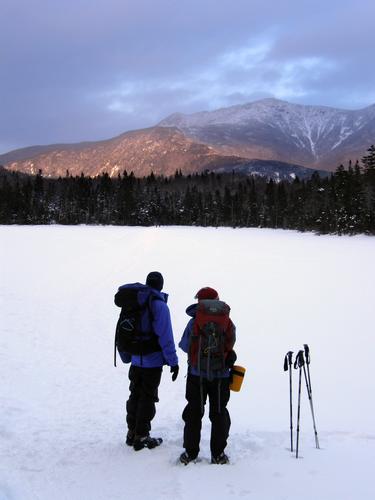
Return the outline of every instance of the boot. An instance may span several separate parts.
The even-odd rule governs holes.
[[[212,456],[211,459],[211,464],[227,464],[229,463],[229,459],[227,455],[223,452],[221,454],[216,457]]]
[[[153,438],[150,436],[143,436],[145,437],[136,436],[134,440],[133,447],[135,451],[138,451],[144,448],[152,449],[158,446],[163,442],[162,438]]]
[[[179,459],[182,464],[187,465],[191,462],[196,460],[196,457],[191,456],[185,451],[180,455]]]

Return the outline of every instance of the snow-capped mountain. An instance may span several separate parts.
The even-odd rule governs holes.
[[[344,110],[321,106],[309,106],[290,103],[275,99],[264,99],[256,102],[210,111],[199,112],[190,115],[175,113],[159,123],[159,126],[175,126],[191,138],[219,148],[227,154],[232,154],[250,158],[285,161],[310,167],[332,170],[340,163],[358,159],[375,140],[375,105],[359,110]]]
[[[168,176],[179,170],[186,174],[207,170],[240,171],[249,174],[260,171],[265,175],[278,178],[308,175],[299,168],[332,171],[340,164],[360,159],[375,141],[375,105],[356,111],[347,111],[327,107],[297,105],[274,99],[265,99],[252,103],[211,111],[195,113],[190,115],[174,114],[165,119],[157,126],[145,129],[126,132],[114,138],[103,141],[30,147],[0,155],[0,164],[10,170],[36,174],[40,168],[46,176],[64,176],[67,170],[73,175],[83,174],[94,176],[106,171],[110,176],[116,176],[125,170],[141,177],[151,173]],[[271,162],[254,165],[254,160]]]

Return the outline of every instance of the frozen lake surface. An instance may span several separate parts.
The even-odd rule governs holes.
[[[252,498],[256,500],[334,500],[372,500],[375,461],[374,385],[373,360],[374,347],[375,238],[318,236],[287,231],[248,229],[166,227],[160,228],[35,226],[31,227],[1,226],[0,335],[0,500],[150,499]],[[236,325],[238,362],[248,369],[241,393],[232,393],[229,405],[232,424],[227,452],[232,462],[227,466],[209,465],[209,421],[206,415],[202,432],[201,462],[185,467],[176,463],[182,448],[182,419],[186,365],[185,354],[178,350],[181,370],[176,383],[171,382],[169,369],[164,370],[152,435],[164,437],[164,445],[154,450],[135,451],[125,446],[125,404],[128,394],[127,366],[120,364],[113,368],[113,334],[119,310],[113,305],[113,296],[119,285],[128,282],[143,281],[151,269],[163,272],[177,345],[188,318],[184,312],[201,286],[213,286],[232,308],[231,317]],[[310,344],[312,386],[321,450],[315,450],[309,405],[304,389],[302,401],[300,459],[296,460],[289,451],[289,397],[288,376],[283,371],[283,357],[288,350],[298,351],[304,343]],[[293,380],[297,389],[297,370]]]

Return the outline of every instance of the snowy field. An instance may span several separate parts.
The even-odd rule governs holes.
[[[1,249],[0,303],[1,321],[0,352],[0,500],[151,499],[214,499],[295,500],[365,500],[374,498],[373,473],[375,464],[374,357],[375,238],[318,236],[284,231],[245,229],[78,227],[1,227],[0,231]],[[154,450],[135,451],[125,446],[125,404],[128,394],[127,366],[113,367],[113,333],[119,310],[113,305],[113,295],[121,283],[143,281],[150,270],[159,270],[164,274],[177,344],[188,319],[184,312],[201,286],[213,286],[232,307],[231,316],[237,327],[238,363],[248,368],[242,391],[232,394],[229,408],[233,422],[227,450],[231,465],[219,466],[209,464],[209,423],[206,415],[202,432],[201,461],[186,467],[176,463],[182,448],[182,421],[186,360],[179,350],[181,371],[176,383],[171,382],[169,369],[164,370],[157,413],[153,423],[153,435],[163,437],[164,445]],[[299,350],[305,342],[310,345],[312,386],[321,450],[315,449],[310,412],[304,386],[302,403],[300,457],[297,461],[289,451],[289,397],[288,376],[283,370],[283,358],[287,350]],[[297,386],[297,371],[293,372],[295,390]]]

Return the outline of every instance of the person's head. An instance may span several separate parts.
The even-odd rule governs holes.
[[[195,297],[198,301],[201,300],[211,299],[212,300],[219,299],[219,297],[218,292],[214,289],[210,287],[203,287],[205,288],[201,288],[196,294]]]
[[[161,291],[163,287],[164,283],[164,281],[163,277],[161,273],[156,271],[155,271],[148,273],[146,280],[146,285],[159,291]]]

